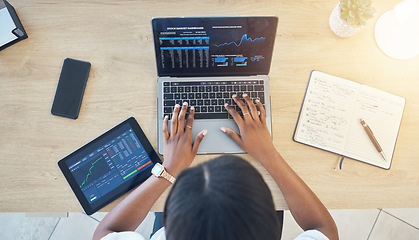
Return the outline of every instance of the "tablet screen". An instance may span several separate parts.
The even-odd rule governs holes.
[[[93,213],[147,179],[151,174],[151,169],[155,163],[160,161],[144,134],[134,119],[130,118],[60,161],[59,165],[80,202],[85,210],[87,214]]]

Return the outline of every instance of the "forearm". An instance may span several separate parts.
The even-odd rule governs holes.
[[[277,151],[273,151],[275,152],[260,161],[271,175],[277,184],[283,194],[289,208],[294,218],[299,225],[301,227],[305,230],[317,229],[327,236],[330,239],[338,239],[337,229],[333,219],[325,207],[313,192],[295,172],[291,168]]]
[[[94,234],[93,239],[100,239],[109,233],[113,232],[130,231],[134,231],[144,219],[151,208],[164,191],[170,186],[170,183],[166,180],[162,178],[158,178],[151,176],[110,211],[100,223]]]

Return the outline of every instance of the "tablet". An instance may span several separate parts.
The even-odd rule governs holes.
[[[135,119],[131,117],[62,159],[57,163],[84,210],[86,214],[91,215],[111,202],[143,182],[151,175],[151,170],[154,164],[161,161],[158,155],[153,148]]]

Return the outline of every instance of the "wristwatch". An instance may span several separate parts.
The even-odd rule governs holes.
[[[174,177],[166,171],[166,169],[160,163],[156,163],[152,169],[151,172],[153,175],[159,178],[163,178],[167,180],[171,183],[173,184],[175,182],[176,178]]]

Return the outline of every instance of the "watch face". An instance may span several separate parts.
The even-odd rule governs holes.
[[[152,170],[152,174],[157,175],[155,176],[160,176],[160,175],[163,170],[163,166],[161,164],[157,163],[156,163]]]

